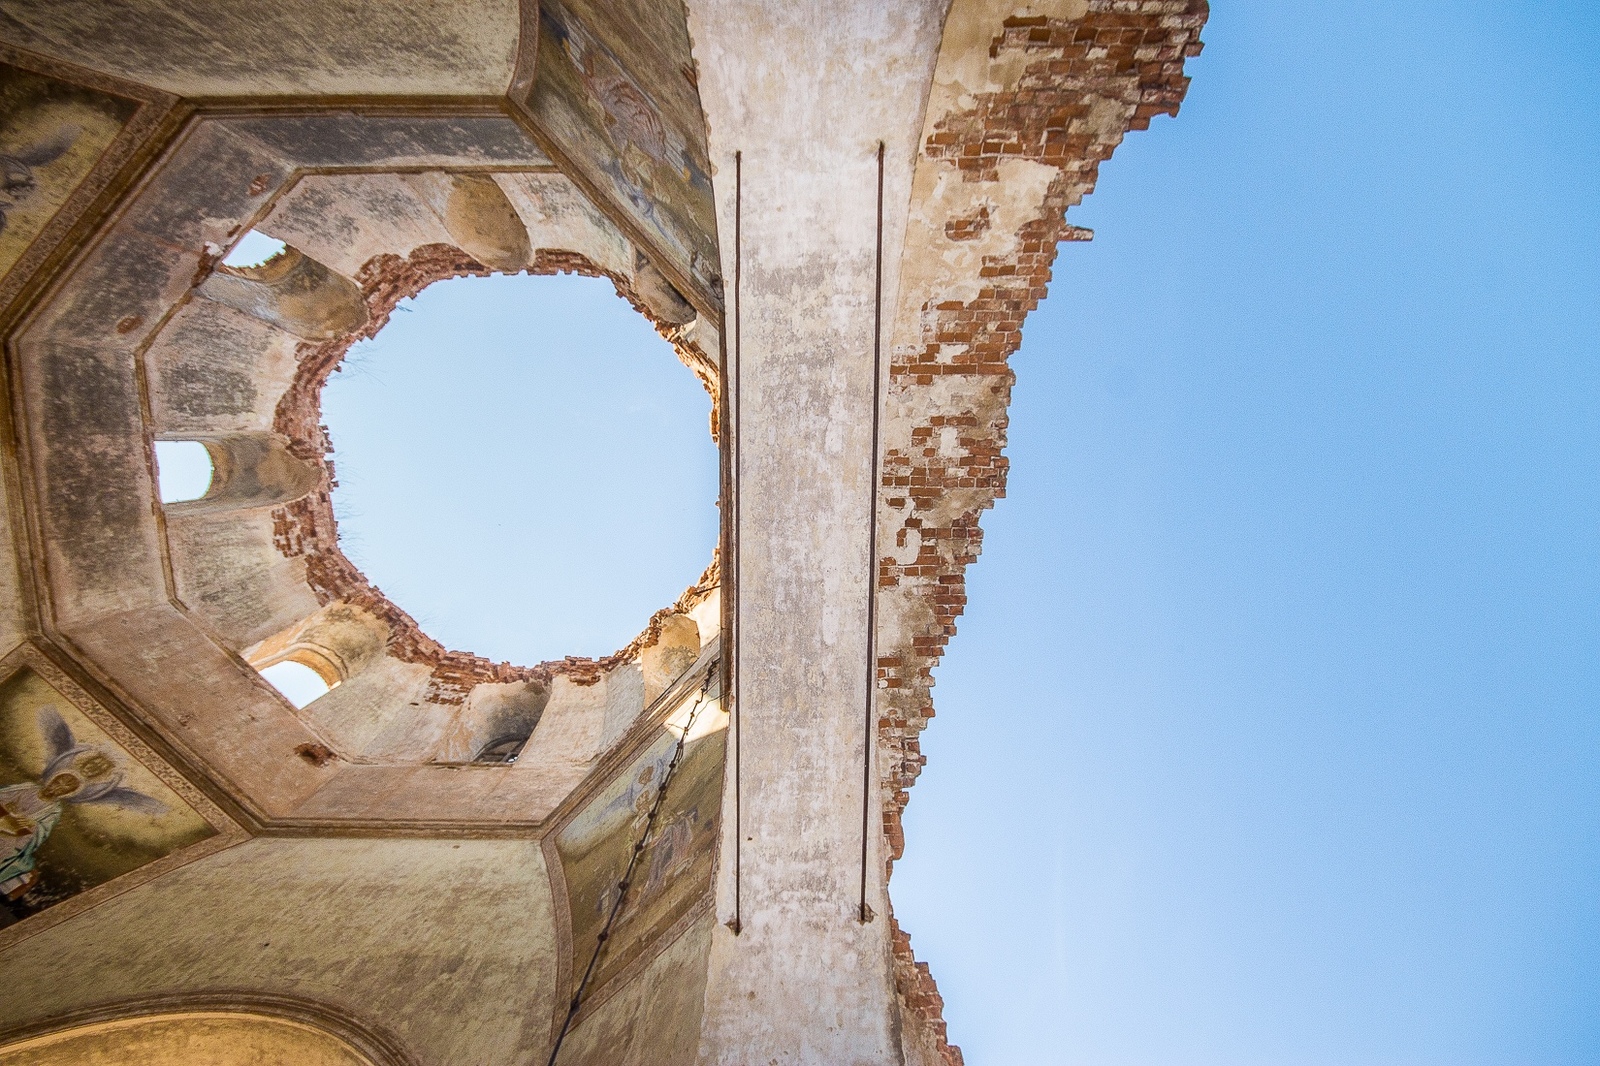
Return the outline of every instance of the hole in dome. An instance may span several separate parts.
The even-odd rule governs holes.
[[[302,709],[331,690],[332,686],[315,669],[293,660],[285,660],[261,669],[259,674],[298,709]]]
[[[210,452],[204,444],[197,441],[175,440],[154,441],[159,499],[163,504],[191,501],[204,497],[210,488],[214,473],[214,465]]]
[[[222,261],[223,265],[235,268],[247,268],[261,265],[285,251],[286,243],[255,230],[250,230],[239,240]]]
[[[355,344],[322,392],[322,413],[334,446],[337,481],[333,501],[342,550],[369,580],[443,645],[496,660],[528,664],[574,655],[600,657],[622,648],[642,630],[654,612],[675,602],[711,561],[718,534],[718,456],[708,431],[712,399],[666,341],[601,278],[520,274],[460,278],[436,283],[401,305],[375,338]]]

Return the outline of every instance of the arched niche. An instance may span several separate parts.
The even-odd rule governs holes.
[[[225,435],[190,437],[204,447],[210,458],[213,472],[211,482],[204,494],[197,498],[166,503],[164,507],[169,517],[212,513],[257,507],[277,506],[303,497],[318,487],[322,473],[320,464],[295,457],[288,451],[282,438],[267,432],[243,432]]]
[[[353,677],[380,655],[389,636],[389,629],[382,621],[356,606],[335,600],[298,623],[244,651],[245,660],[258,671],[285,661],[298,662],[314,671],[332,688]]]
[[[75,1024],[0,1045],[0,1066],[195,1066],[260,1066],[265,1063],[292,1063],[298,1066],[395,1066],[405,1060],[392,1055],[373,1056],[339,1035],[301,1019],[221,1008],[144,1014]]]

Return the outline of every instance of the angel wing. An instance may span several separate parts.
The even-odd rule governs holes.
[[[129,788],[118,786],[101,795],[81,802],[86,805],[91,804],[113,805],[135,812],[153,815],[157,815],[167,811],[169,807],[161,801]]]
[[[53,705],[45,705],[37,711],[37,722],[40,730],[44,737],[46,748],[46,764],[75,747],[76,741],[69,727]]]
[[[11,158],[28,167],[39,167],[54,161],[66,152],[77,140],[82,132],[82,128],[75,124],[66,124],[56,128],[47,138],[13,153]]]

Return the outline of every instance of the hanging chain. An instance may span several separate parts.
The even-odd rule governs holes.
[[[600,932],[593,952],[571,1001],[560,1031],[552,1049],[547,1066],[554,1066],[562,1046],[582,1005],[584,995],[608,940],[613,926],[626,903],[636,865],[651,842],[651,835],[671,781],[679,765],[696,719],[707,700],[711,676],[708,672],[678,740],[646,819],[643,832],[633,848],[621,880],[617,884],[618,893]]]

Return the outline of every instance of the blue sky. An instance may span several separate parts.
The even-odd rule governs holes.
[[[718,531],[718,457],[709,435],[710,397],[665,342],[601,278],[500,276],[438,283],[402,305],[375,339],[357,344],[323,392],[323,411],[333,439],[341,545],[356,566],[448,647],[522,665],[572,655],[605,656],[628,644],[656,610],[671,605],[711,562]]]
[[[985,520],[985,553],[969,574],[969,610],[938,674],[926,769],[907,812],[908,852],[892,883],[898,914],[940,982],[952,1035],[973,1064],[1570,1064],[1600,1062],[1600,174],[1600,4],[1217,2],[1183,114],[1128,137],[1073,220],[1098,230],[1094,244],[1062,248],[1048,302],[1027,322],[1012,412],[1010,493]]]
[[[938,677],[926,770],[907,811],[908,852],[892,882],[898,913],[944,990],[951,1033],[974,1066],[1537,1065],[1600,1063],[1600,147],[1600,4],[1511,2],[1293,4],[1226,0],[1216,5],[1183,114],[1129,137],[1073,219],[1099,236],[1061,251],[1049,300],[1027,323],[1012,411],[1010,493],[985,519],[985,554],[969,573],[970,605]],[[430,288],[330,384],[324,398],[342,484],[336,502],[349,554],[447,644],[514,661],[613,651],[700,572],[715,540],[716,469],[703,391],[603,281],[499,278]]]

